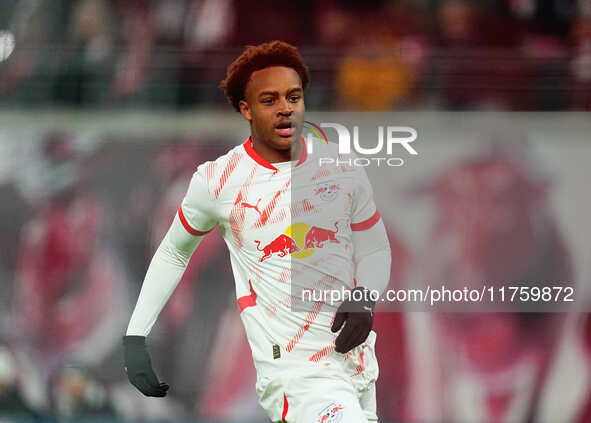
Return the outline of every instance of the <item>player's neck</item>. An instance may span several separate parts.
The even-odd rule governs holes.
[[[295,148],[290,148],[286,150],[281,150],[275,149],[271,147],[266,143],[260,141],[256,141],[253,136],[251,136],[252,146],[256,153],[265,160],[269,163],[275,163],[288,162],[297,159],[301,153],[301,147],[300,144],[292,146]]]

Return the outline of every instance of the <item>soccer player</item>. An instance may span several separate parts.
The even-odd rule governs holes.
[[[388,238],[363,167],[356,167],[339,154],[336,144],[318,142],[310,152],[301,135],[305,108],[304,91],[309,81],[309,72],[296,48],[284,42],[275,41],[249,47],[229,66],[226,78],[221,85],[230,103],[249,122],[251,136],[216,160],[198,166],[172,224],[151,261],[124,339],[125,366],[130,382],[147,396],[165,397],[169,386],[159,381],[152,368],[145,341],[161,310],[181,278],[191,256],[207,232],[218,226],[229,249],[236,287],[237,301],[257,372],[256,390],[261,404],[273,422],[306,423],[355,423],[376,421],[375,385],[378,369],[374,349],[376,334],[371,330],[376,296],[384,290],[389,280],[391,259]],[[306,292],[344,293],[336,304],[316,298],[307,302],[302,300]],[[332,160],[335,166],[322,165]]]

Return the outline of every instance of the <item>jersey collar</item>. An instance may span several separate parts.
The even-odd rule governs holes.
[[[278,169],[258,154],[254,149],[252,145],[252,140],[250,136],[243,144],[245,150],[248,155],[259,164],[264,167],[270,169],[274,171],[278,171]],[[305,162],[307,157],[307,153],[306,144],[303,137],[300,137],[302,144],[303,149],[299,159],[295,166],[298,166]]]

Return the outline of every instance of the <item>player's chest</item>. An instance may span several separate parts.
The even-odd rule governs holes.
[[[350,228],[351,216],[354,193],[354,182],[352,177],[344,175],[340,177],[322,177],[313,180],[295,177],[267,181],[259,180],[247,187],[242,187],[225,196],[222,200],[220,209],[222,213],[220,221],[227,231],[245,248],[249,247],[289,253],[296,249],[316,248],[339,243],[339,237],[346,236]]]

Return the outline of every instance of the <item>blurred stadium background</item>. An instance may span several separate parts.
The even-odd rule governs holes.
[[[359,125],[370,135],[377,125],[402,125],[417,128],[419,156],[397,169],[367,168],[390,234],[393,253],[391,288],[401,288],[426,279],[548,282],[574,285],[579,303],[588,303],[591,273],[589,160],[591,156],[591,0],[311,0],[289,1],[187,0],[1,0],[0,15],[0,422],[105,422],[144,421],[265,423],[254,393],[255,374],[235,302],[229,259],[219,233],[206,238],[149,339],[158,375],[173,386],[166,400],[143,399],[122,373],[120,342],[151,256],[171,220],[197,163],[216,157],[248,136],[248,125],[226,103],[218,87],[227,66],[245,45],[280,39],[298,45],[311,70],[312,82],[306,96],[307,120]],[[378,396],[381,423],[426,423],[591,422],[591,323],[581,304],[574,313],[379,313],[376,320],[381,371]]]

